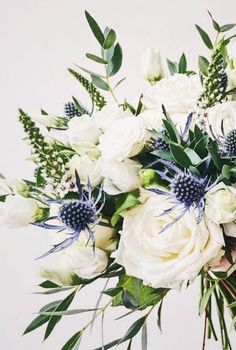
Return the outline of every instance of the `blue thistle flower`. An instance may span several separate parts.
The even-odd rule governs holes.
[[[101,186],[100,190],[96,199],[93,198],[92,193],[92,188],[89,178],[87,184],[87,194],[82,189],[79,176],[76,171],[76,183],[78,191],[79,199],[73,200],[61,200],[49,201],[49,203],[56,203],[61,204],[59,209],[58,216],[54,216],[48,218],[42,222],[32,224],[43,228],[61,231],[68,230],[72,231],[69,235],[69,237],[60,243],[53,246],[54,247],[37,259],[39,259],[48,256],[49,254],[58,252],[68,247],[76,241],[79,237],[82,231],[86,230],[89,235],[88,241],[92,240],[93,247],[95,250],[95,239],[93,229],[99,222],[98,215],[101,211],[104,205],[105,197]],[[52,220],[57,219],[61,222],[62,226],[49,224],[48,221]],[[93,226],[91,229],[91,225]]]
[[[226,155],[231,158],[232,157],[236,157],[236,129],[233,129],[229,132],[227,134],[225,133],[223,120],[222,118],[221,125],[221,131],[222,135],[216,135],[213,130],[212,127],[212,125],[209,125],[209,128],[212,136],[217,142],[221,150],[221,153]]]
[[[151,144],[151,148],[153,151],[156,150],[169,150],[169,145],[167,141],[165,139],[168,135],[166,130],[164,130],[159,133],[164,136],[162,138],[161,136],[154,138],[156,139],[152,139],[150,143]]]
[[[203,211],[205,204],[204,198],[206,193],[214,186],[215,186],[218,180],[213,183],[211,181],[207,176],[203,177],[198,177],[190,172],[188,169],[183,171],[175,165],[170,162],[163,160],[159,160],[160,163],[166,166],[166,169],[163,171],[156,170],[156,173],[160,175],[162,179],[167,181],[169,184],[170,192],[157,189],[148,189],[151,191],[160,195],[165,195],[170,199],[174,200],[174,206],[164,211],[161,215],[164,215],[171,212],[176,208],[180,207],[180,215],[172,222],[164,227],[161,231],[162,232],[172,225],[182,217],[190,208],[194,208],[198,210],[198,215],[197,222],[199,223],[201,220],[203,215]],[[171,170],[175,172],[173,176],[170,172]]]

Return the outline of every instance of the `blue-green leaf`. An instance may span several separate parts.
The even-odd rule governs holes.
[[[107,35],[105,41],[103,45],[103,48],[107,50],[108,49],[113,46],[116,40],[116,34],[114,30],[112,29],[111,28]]]
[[[100,44],[102,47],[105,39],[102,31],[97,23],[93,17],[86,11],[85,10],[85,15],[89,25],[94,35]]]
[[[96,55],[90,53],[86,53],[86,57],[98,63],[103,64],[107,64],[108,62],[102,58]]]
[[[122,49],[119,43],[117,43],[114,49],[114,52],[112,57],[111,60],[108,72],[108,75],[111,76],[115,75],[119,70],[121,68],[123,55],[122,53]]]
[[[185,54],[183,53],[180,58],[178,66],[178,72],[183,74],[186,73],[187,67],[187,62]]]
[[[99,77],[94,75],[91,75],[92,81],[94,85],[103,90],[108,91],[110,90],[108,83],[106,81]]]
[[[213,49],[213,45],[209,36],[200,26],[196,25],[195,25],[203,41],[208,48],[212,50]]]

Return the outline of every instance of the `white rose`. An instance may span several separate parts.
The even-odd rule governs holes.
[[[172,222],[179,213],[173,212],[160,217],[164,210],[170,208],[173,204],[164,197],[156,195],[151,195],[144,204],[139,206],[134,209],[127,212],[124,216],[124,221],[116,261],[118,263],[125,267],[127,274],[142,279],[144,283],[156,288],[162,287],[167,288],[179,288],[183,282],[188,280],[193,281],[197,276],[202,268],[212,259],[218,256],[224,243],[222,231],[220,227],[210,221],[206,216],[202,220],[199,224],[193,212],[188,212],[179,220],[161,233],[159,233],[162,228]]]
[[[222,136],[222,120],[223,122],[223,126],[225,135],[231,131],[231,130],[236,129],[236,101],[227,101],[229,102],[224,102],[216,105],[208,110],[207,121],[206,127],[209,134],[211,134],[211,129],[215,136]]]
[[[138,188],[139,180],[138,172],[143,167],[138,162],[128,159],[122,162],[115,160],[111,160],[101,159],[101,173],[104,178],[104,191],[111,195],[115,195],[121,193],[128,192]]]
[[[232,223],[228,223],[223,225],[225,234],[230,237],[232,237],[236,238],[236,223],[234,222],[230,222]]]
[[[149,48],[142,54],[141,59],[141,63],[144,77],[147,80],[152,84],[155,84],[156,82],[164,77],[164,72],[161,60],[161,58],[159,50],[154,48]]]
[[[0,223],[4,226],[11,228],[15,228],[19,227],[26,226],[30,223],[33,222],[39,211],[40,210],[36,201],[30,198],[25,198],[16,194],[15,196],[8,196],[5,202],[0,203]]]
[[[97,159],[92,159],[86,155],[78,156],[79,155],[74,155],[70,160],[68,164],[69,165],[69,169],[68,174],[69,175],[74,178],[75,176],[75,170],[79,174],[82,184],[86,184],[88,180],[88,176],[89,177],[92,187],[94,187],[101,183],[102,179],[101,172],[100,159],[96,160]]]
[[[157,108],[153,109],[148,109],[141,113],[139,116],[144,121],[146,129],[151,130],[153,129],[159,131],[163,130],[163,121],[164,116],[162,112],[158,109]],[[170,117],[178,129],[179,131],[183,131],[187,122],[187,119],[188,115],[179,113],[175,113],[170,115]]]
[[[103,272],[106,269],[108,261],[108,254],[115,250],[117,245],[116,232],[114,228],[97,225],[94,230],[96,248],[94,253],[91,240],[88,244],[88,236],[85,231],[81,232],[79,239],[69,247],[62,251],[52,256],[49,256],[49,263],[45,266],[41,268],[41,277],[48,279],[61,285],[67,285],[72,282],[73,274],[76,274],[84,278],[92,278]],[[57,235],[56,240],[54,236],[53,244],[57,244],[69,236],[62,233]],[[58,213],[58,205],[53,205],[52,210],[53,214]]]
[[[150,87],[144,94],[142,101],[146,108],[156,108],[161,111],[162,107],[163,104],[169,114],[177,113],[188,114],[193,111],[196,105],[199,96],[201,91],[201,87],[199,78],[195,76],[188,77],[183,74],[176,74],[170,77],[165,78],[160,81],[155,85]]]
[[[105,132],[100,138],[100,145],[98,146],[101,152],[104,159],[115,159],[121,161],[128,157],[132,157],[138,154],[142,149],[144,145],[146,137],[146,131],[144,123],[142,119],[138,117],[129,117],[120,119],[113,123]]]
[[[54,257],[54,261],[50,263],[50,267],[41,267],[40,276],[60,285],[70,285],[73,280],[73,275],[76,274],[83,278],[92,278],[103,272],[106,268],[108,261],[108,257],[106,253],[102,250],[98,248],[95,249],[95,253],[92,247],[81,247],[74,245],[72,245],[62,252],[56,262]]]
[[[101,111],[98,111],[94,113],[92,117],[96,123],[96,124],[103,132],[108,129],[111,125],[119,119],[121,119],[132,116],[131,112],[127,110],[125,112],[122,107],[118,107],[118,105],[108,105],[104,107],[103,107]]]
[[[84,115],[80,117],[75,117],[70,120],[68,124],[68,129],[67,131],[70,145],[80,154],[80,153],[84,153],[84,149],[90,148],[93,149],[98,142],[99,137],[101,134],[101,132],[99,128],[96,124],[92,117],[91,117],[87,115]]]
[[[221,182],[215,186],[206,194],[205,213],[213,222],[217,224],[230,223],[236,219],[236,190],[233,186],[228,186]]]

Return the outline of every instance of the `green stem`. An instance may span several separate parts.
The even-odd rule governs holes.
[[[109,88],[109,90],[113,98],[118,105],[119,103],[115,95],[110,83],[109,78],[110,77],[106,76],[106,80]]]

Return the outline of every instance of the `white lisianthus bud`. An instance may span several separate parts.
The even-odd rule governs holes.
[[[21,180],[14,180],[9,183],[11,188],[12,188],[14,193],[17,194],[18,194],[24,197],[27,197],[29,193],[29,187],[25,181]]]
[[[152,84],[155,84],[156,82],[164,77],[164,72],[161,60],[161,58],[159,50],[154,48],[149,48],[142,54],[141,59],[141,63],[144,77],[147,80]]]
[[[19,195],[13,196],[8,196],[5,202],[0,204],[0,224],[9,228],[16,228],[26,226],[30,223],[34,221],[37,216],[39,211],[41,211],[36,201],[36,200],[29,198],[25,198]]]
[[[36,122],[48,128],[53,127],[59,127],[64,125],[64,121],[63,118],[58,117],[53,115],[37,115],[39,116],[34,116],[33,119]]]
[[[207,192],[206,197],[205,212],[207,217],[211,219],[214,223],[219,224],[230,223],[236,219],[236,190],[233,186],[228,186],[221,182],[215,186],[209,191]]]

